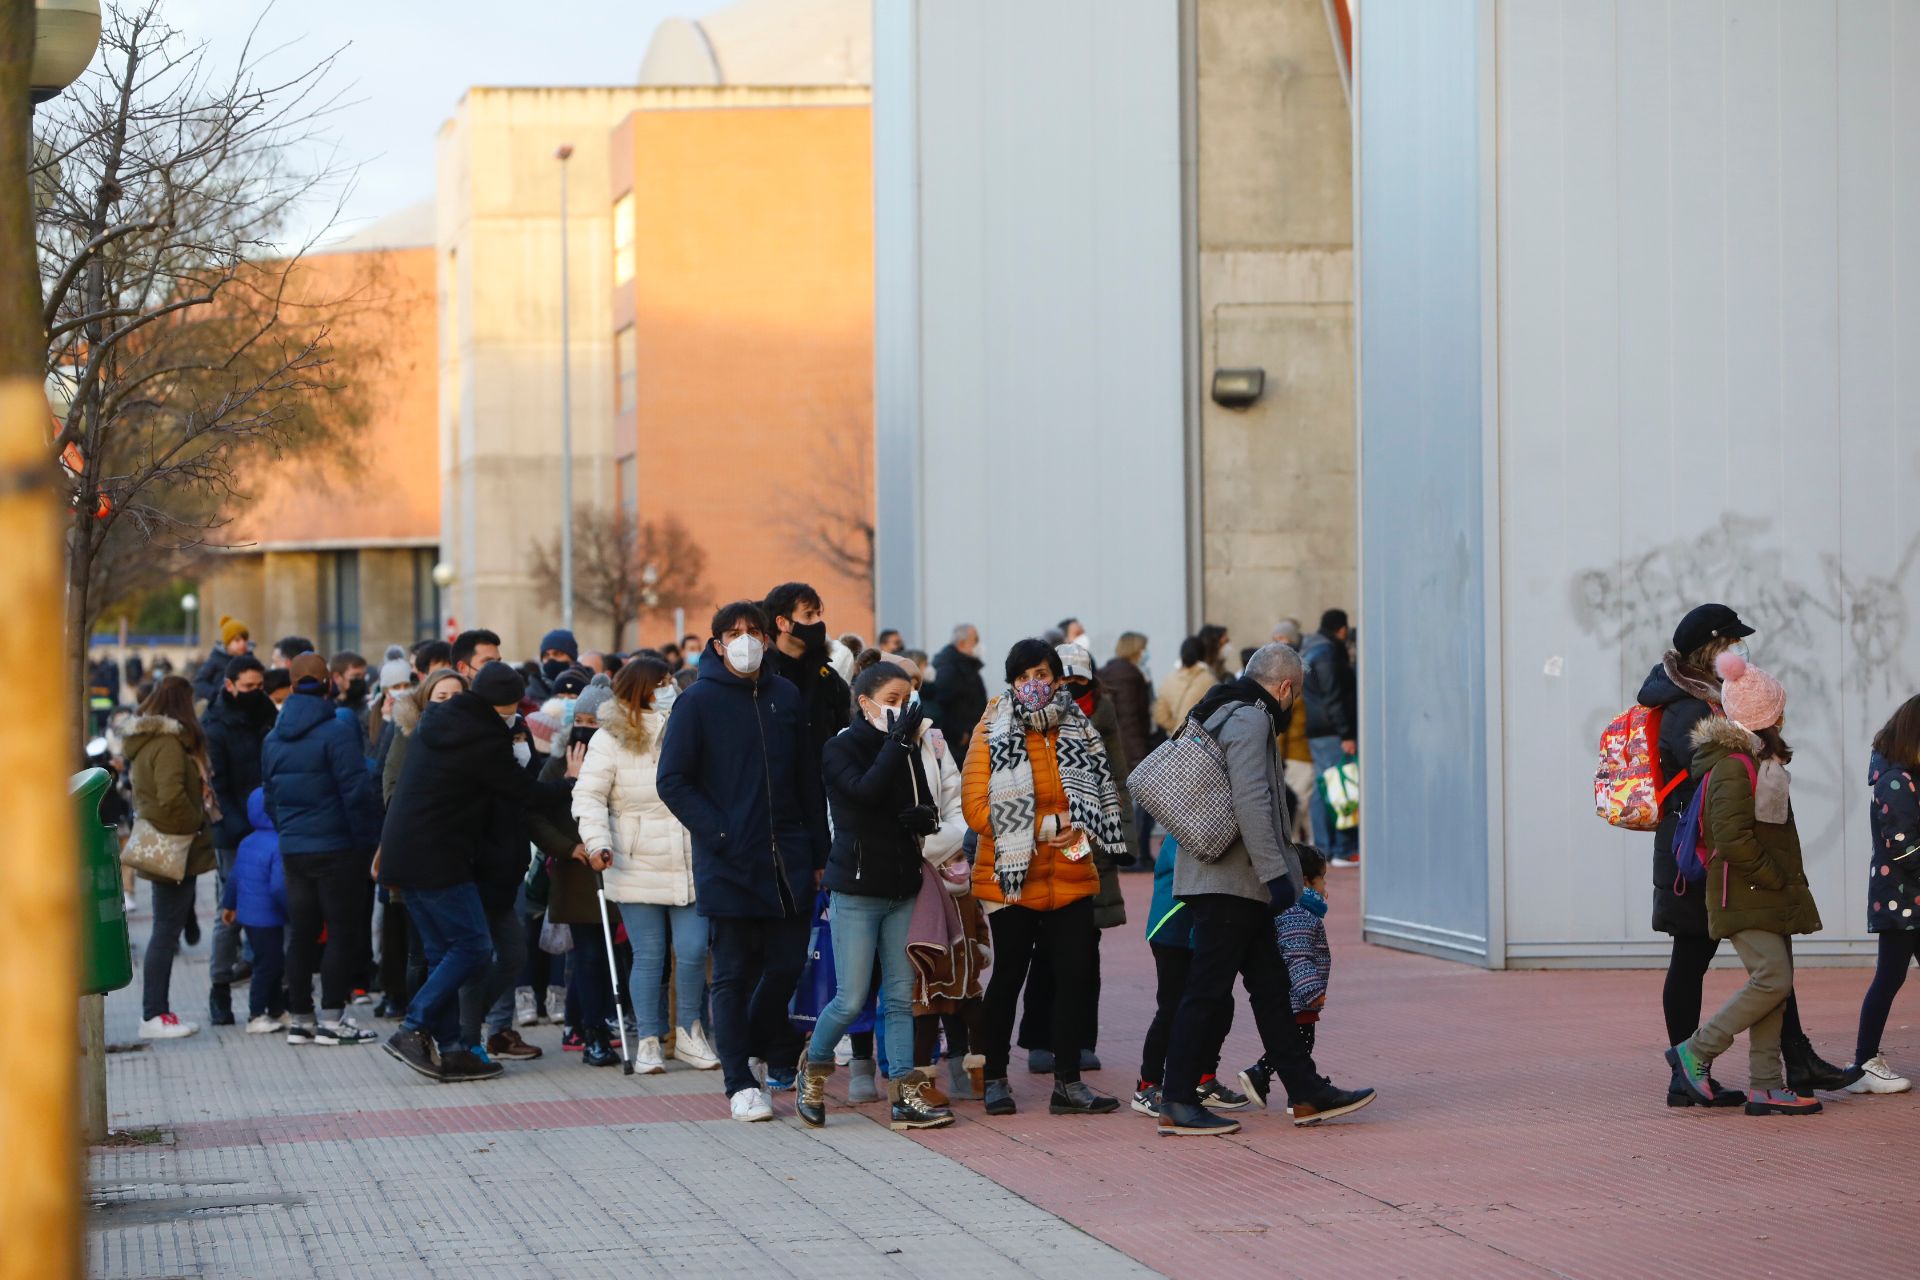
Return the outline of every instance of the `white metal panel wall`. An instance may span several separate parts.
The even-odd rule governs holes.
[[[1083,617],[1102,656],[1122,629],[1146,630],[1168,671],[1186,626],[1178,7],[1163,0],[981,0],[975,3],[916,3],[910,19],[876,10],[877,313],[890,319],[878,329],[879,625],[901,627],[935,648],[962,619],[981,626],[991,677],[1007,644],[1071,613]]]
[[[1501,522],[1509,961],[1520,963],[1664,955],[1666,940],[1650,932],[1651,837],[1609,831],[1592,815],[1589,783],[1599,729],[1631,700],[1687,606],[1724,599],[1759,628],[1754,658],[1787,683],[1796,811],[1826,929],[1804,952],[1852,951],[1864,936],[1868,852],[1864,784],[1867,740],[1896,704],[1920,687],[1920,420],[1912,371],[1920,362],[1920,104],[1920,8],[1903,0],[1619,0],[1506,0],[1498,5]]]

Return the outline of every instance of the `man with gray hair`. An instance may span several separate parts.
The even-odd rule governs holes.
[[[1297,652],[1301,649],[1304,638],[1304,634],[1300,622],[1291,618],[1284,618],[1275,626],[1271,638],[1273,643],[1283,644]]]
[[[1288,971],[1277,945],[1272,917],[1296,901],[1304,884],[1299,859],[1287,837],[1288,818],[1276,739],[1300,690],[1304,672],[1299,654],[1278,642],[1257,650],[1240,677],[1209,692],[1192,714],[1224,750],[1238,835],[1217,860],[1204,863],[1182,848],[1175,863],[1173,895],[1191,919],[1192,951],[1186,990],[1172,1023],[1158,1127],[1162,1135],[1222,1135],[1239,1130],[1238,1122],[1199,1106],[1198,1089],[1208,1064],[1216,1061],[1230,1020],[1235,976],[1242,977],[1268,1060],[1287,1090],[1295,1125],[1311,1125],[1355,1111],[1374,1100],[1373,1090],[1341,1090],[1319,1074],[1293,1019]]]
[[[954,628],[951,642],[933,658],[934,676],[930,693],[923,688],[923,699],[933,702],[938,726],[957,762],[963,765],[975,728],[984,714],[988,699],[982,674],[983,662],[975,655],[981,641],[978,629],[971,624],[963,623]]]

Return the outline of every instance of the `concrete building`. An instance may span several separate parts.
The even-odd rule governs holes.
[[[1868,739],[1920,679],[1920,405],[1907,372],[1920,363],[1920,327],[1903,301],[1920,287],[1920,261],[1906,232],[1920,217],[1920,101],[1904,88],[1920,58],[1920,28],[1904,4],[1806,1],[1774,6],[1550,5],[1518,0],[1367,0],[1358,29],[1364,764],[1367,936],[1483,965],[1663,964],[1668,940],[1650,931],[1650,837],[1608,829],[1593,816],[1590,781],[1600,729],[1630,701],[1688,606],[1724,599],[1758,628],[1753,657],[1787,685],[1795,813],[1825,931],[1795,944],[1802,963],[1866,956]]]
[[[936,639],[960,619],[980,624],[992,650],[1076,613],[1103,657],[1121,630],[1145,630],[1167,671],[1182,638],[1207,620],[1226,625],[1238,645],[1264,643],[1277,619],[1355,603],[1350,126],[1339,28],[1323,0],[1051,0],[1043,5],[986,0],[965,6],[918,2],[875,6],[879,621]],[[1046,475],[1099,499],[1064,521],[1054,505],[1019,496]],[[1218,371],[1261,371],[1265,389],[1249,403],[1212,392]],[[967,528],[979,553],[956,557],[944,530]],[[1037,548],[1059,554],[1054,572],[1031,572]]]

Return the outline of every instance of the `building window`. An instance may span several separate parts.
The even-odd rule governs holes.
[[[438,548],[418,548],[412,554],[412,588],[413,638],[416,642],[439,638],[442,616],[441,592],[433,577],[433,569],[438,560]]]
[[[621,509],[626,516],[630,524],[637,519],[638,499],[637,459],[632,454],[617,460],[618,497]]]
[[[361,627],[360,566],[357,551],[351,550],[319,554],[320,622],[318,642],[322,651],[329,656],[344,651],[360,652]]]
[[[635,209],[633,192],[629,191],[616,200],[613,210],[613,249],[614,281],[616,285],[631,281],[635,274]]]
[[[633,412],[637,406],[637,339],[635,327],[630,324],[618,330],[615,336],[615,358],[617,385],[617,412],[624,413]]]

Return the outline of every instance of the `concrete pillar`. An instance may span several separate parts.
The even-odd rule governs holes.
[[[263,631],[256,634],[264,651],[283,635],[296,634],[306,636],[319,645],[320,601],[320,555],[314,552],[290,551],[270,552],[264,554]]]
[[[361,652],[376,669],[387,645],[397,643],[405,645],[415,640],[413,608],[413,550],[409,548],[361,549],[359,556],[361,631]]]
[[[1279,617],[1296,616],[1311,630],[1325,607],[1356,608],[1356,544],[1351,159],[1350,116],[1322,0],[1197,0],[1198,205],[1205,620],[1228,626],[1237,647],[1264,644]],[[1248,409],[1223,409],[1209,395],[1217,368],[1263,368],[1265,395]]]

